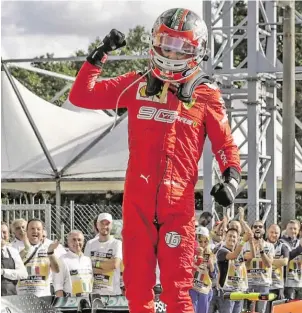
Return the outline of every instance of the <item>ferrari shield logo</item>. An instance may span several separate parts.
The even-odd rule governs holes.
[[[160,103],[160,93],[156,95],[152,96],[147,96],[146,93],[146,89],[147,83],[145,82],[140,82],[138,87],[136,95],[136,99],[140,100],[156,102]],[[162,103],[167,103],[167,93],[164,98]]]

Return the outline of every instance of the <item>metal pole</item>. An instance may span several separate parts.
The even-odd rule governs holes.
[[[52,232],[51,225],[52,227],[51,214],[51,205],[46,205],[45,208],[45,227],[48,235],[51,240],[52,236],[52,234],[51,230]]]
[[[71,200],[70,203],[70,229],[73,230],[74,228],[74,201]]]
[[[57,236],[61,234],[61,224],[64,224],[62,223],[61,214],[61,188],[60,181],[58,178],[56,181],[56,204],[55,208],[56,212],[55,211],[56,225],[56,234]]]
[[[76,56],[74,57],[65,57],[45,58],[33,58],[15,59],[11,59],[1,60],[2,63],[34,63],[55,62],[82,62],[86,61],[86,56]],[[109,55],[107,60],[114,60],[112,61],[120,60],[118,61],[125,60],[145,60],[149,59],[149,55],[136,55],[138,56],[130,55]]]
[[[1,64],[2,68],[6,74],[9,81],[16,95],[25,114],[41,147],[56,177],[58,174],[58,170],[54,161],[36,125],[26,105],[24,100],[15,83],[8,69],[6,64],[2,63]]]
[[[249,75],[248,82],[247,123],[248,121],[248,201],[247,222],[250,224],[259,219],[259,187],[259,178],[260,156],[262,153],[261,146],[259,143],[260,134],[261,134],[259,125],[261,104],[259,92],[261,86],[261,82],[258,75],[259,69],[259,65],[257,67],[259,51],[259,29],[258,25],[259,21],[259,10],[260,2],[258,1],[248,0],[248,26],[247,33],[248,68],[247,70]]]
[[[65,237],[65,225],[63,222],[60,227],[60,242],[64,247]]]
[[[227,68],[231,70],[233,67],[234,54],[234,50],[231,49],[234,43],[233,36],[233,29],[231,28],[234,24],[233,22],[234,18],[233,13],[235,4],[233,0],[224,2],[223,13],[223,26],[232,26],[226,29],[225,33],[228,39],[225,47],[226,53],[222,61],[223,65],[224,70]],[[223,81],[225,89],[231,89],[233,86],[231,80],[225,80]],[[227,109],[233,109],[233,104],[231,99],[225,99],[225,104]],[[228,118],[231,129],[232,127],[233,129],[234,121],[232,117],[232,111],[228,111]],[[234,219],[235,210],[234,203],[229,208],[231,218]]]
[[[284,8],[283,29],[283,113],[282,142],[282,190],[281,213],[281,219],[283,227],[290,220],[295,218],[295,5],[294,7],[295,2],[292,0],[287,2]]]
[[[204,145],[203,156],[203,210],[213,213],[215,208],[215,204],[214,204],[212,196],[210,194],[212,188],[215,183],[213,168],[213,155],[210,142],[208,137]],[[208,43],[208,47],[209,51],[208,56],[209,57],[208,61],[203,64],[205,72],[212,78],[213,73],[213,69],[214,45],[214,37],[212,31],[212,6],[210,1],[203,1],[203,18],[208,28],[209,36]]]
[[[204,145],[203,158],[203,211],[207,211],[213,213],[215,207],[212,196],[210,194],[212,188],[215,182],[214,176],[213,165],[213,156],[211,146],[211,144],[208,138],[207,138]]]
[[[269,210],[266,222],[266,226],[277,223],[277,162],[276,158],[277,136],[277,112],[276,108],[277,100],[277,84],[275,78],[271,78],[273,79],[267,81],[267,90],[271,97],[267,97],[266,101],[267,105],[267,110],[271,116],[269,125],[266,132],[266,143],[267,155],[271,157],[271,164],[267,173],[266,180],[266,198],[271,200],[270,210]],[[274,24],[276,23],[277,19],[277,11],[276,2],[269,1],[265,3],[265,5],[268,19],[271,24],[271,35],[267,41],[267,54],[265,54],[270,56],[270,60],[274,68],[276,68],[277,58],[277,42],[276,37],[277,29]]]

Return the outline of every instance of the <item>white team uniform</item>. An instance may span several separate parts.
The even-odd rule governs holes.
[[[93,276],[92,266],[91,259],[83,254],[79,256],[71,251],[69,251],[60,257],[60,273],[53,273],[53,280],[54,290],[57,291],[62,290],[66,293],[68,293],[73,296],[81,296],[92,292]]]
[[[19,280],[16,287],[18,295],[33,294],[38,297],[47,296],[51,295],[50,286],[52,279],[52,273],[50,267],[50,262],[49,258],[47,254],[48,248],[52,241],[48,241],[48,242],[31,246],[24,260],[25,262],[32,254],[36,248],[38,248],[34,255],[30,260],[25,266],[27,270],[28,274],[27,279]],[[62,245],[59,245],[57,249],[55,249],[54,253],[57,258],[66,253],[66,252]]]
[[[100,242],[98,237],[87,242],[84,253],[87,257],[88,255],[91,259],[93,268],[98,268],[103,261],[114,258],[118,258],[122,260],[122,242],[119,240],[112,237],[106,242]],[[120,282],[120,268],[119,268],[103,274],[95,274],[94,276],[93,293],[97,293],[103,295],[121,295]]]

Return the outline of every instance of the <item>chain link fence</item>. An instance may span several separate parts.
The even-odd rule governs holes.
[[[95,236],[94,221],[100,213],[104,212],[109,213],[113,216],[113,228],[112,232],[116,237],[120,237],[122,226],[122,205],[87,205],[75,204],[72,200],[69,205],[59,206],[47,204],[17,205],[2,205],[1,216],[1,220],[9,224],[15,219],[20,218],[27,220],[34,218],[40,219],[45,223],[45,227],[48,233],[48,237],[53,240],[58,238],[62,244],[66,244],[66,237],[69,232],[74,229],[82,231],[87,241]],[[210,206],[196,211],[197,218],[202,211],[209,211],[214,213],[215,220],[221,220],[223,216],[227,211],[231,219],[236,218],[239,205],[237,204],[227,210],[218,206],[214,207]],[[279,203],[277,210],[276,207],[271,211],[266,207],[262,208],[258,206],[259,212],[259,218],[265,220],[269,224],[280,222],[280,217],[281,207]],[[245,207],[246,217],[248,221],[250,216],[255,216],[256,206]],[[284,212],[291,210],[297,204],[290,204],[283,208]],[[296,214],[296,218],[301,219],[302,217]],[[272,220],[272,216],[274,216],[275,221]],[[269,212],[275,212],[271,215]],[[249,223],[254,222],[254,220]]]
[[[36,218],[41,220],[44,222],[49,238],[53,240],[58,238],[64,245],[66,242],[66,235],[72,230],[76,229],[82,231],[86,240],[92,239],[95,235],[94,228],[94,219],[101,213],[106,212],[112,215],[114,220],[112,233],[119,237],[122,226],[122,205],[82,205],[76,204],[71,200],[70,205],[64,206],[59,206],[47,204],[31,204],[27,205],[23,204],[17,205],[1,205],[1,220],[10,225],[14,219],[23,219],[28,220]]]
[[[49,204],[23,205],[25,204],[15,205],[5,205],[1,204],[1,221],[5,222],[9,225],[16,219],[26,219],[24,220],[38,219],[42,220],[48,233],[50,233],[51,229],[51,205]]]
[[[76,229],[82,231],[86,240],[92,239],[95,235],[94,228],[94,219],[101,213],[107,212],[111,214],[114,220],[112,233],[116,234],[117,238],[120,234],[122,223],[121,221],[122,217],[122,205],[84,205],[76,204],[71,200],[70,205],[66,206],[61,206],[51,205],[51,239],[59,239],[63,242],[65,242],[66,236],[70,231]]]

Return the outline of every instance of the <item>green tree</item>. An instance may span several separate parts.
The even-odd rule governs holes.
[[[52,99],[57,93],[63,89],[66,84],[65,80],[41,74],[12,66],[11,71],[12,75],[20,81],[27,88],[40,97],[48,101]],[[142,36],[150,36],[143,26],[138,26],[133,29],[130,29],[126,39],[127,45],[118,51],[111,52],[110,55],[132,56],[146,54],[148,48],[148,44],[141,40]],[[124,61],[110,61],[105,64],[102,75],[104,77],[114,77],[130,71],[143,71],[147,65],[147,60],[128,60]],[[67,61],[69,62],[35,62],[31,64],[34,67],[45,70],[70,76],[76,76],[81,67],[84,62]],[[98,36],[89,46],[87,52],[80,50],[76,51],[73,56],[85,56],[101,43],[101,40]],[[56,104],[61,105],[66,99],[68,95],[68,90],[56,102]],[[49,59],[54,58],[54,54],[47,53],[46,56],[43,55],[36,58],[42,59],[47,58]],[[120,114],[124,112],[124,110],[120,110]]]
[[[49,101],[55,96],[57,92],[61,91],[66,85],[66,80],[46,75],[23,69],[16,67],[12,67],[11,70],[12,75],[22,83],[26,87],[34,93],[45,100]],[[30,64],[34,67],[52,72],[63,74],[70,76],[75,76],[77,72],[76,63],[74,62],[48,62],[35,62]],[[55,56],[52,54],[46,54],[46,56],[36,57],[40,59],[51,58]],[[59,99],[58,103],[60,103],[66,99],[68,91]]]

